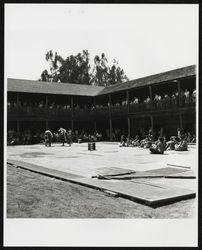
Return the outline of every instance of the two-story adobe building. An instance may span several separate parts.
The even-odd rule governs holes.
[[[7,79],[7,98],[8,102],[7,119],[8,129],[13,128],[19,132],[25,129],[29,128],[33,131],[37,129],[44,130],[48,128],[55,131],[62,127],[80,131],[83,129],[89,133],[96,131],[102,133],[105,140],[114,140],[114,136],[119,139],[120,134],[125,134],[133,137],[137,134],[146,134],[150,128],[156,135],[160,130],[168,139],[170,135],[175,135],[178,127],[189,133],[195,134],[196,120],[196,65],[189,66],[165,72],[106,87],[102,87],[77,84],[45,82],[29,80],[11,79]]]

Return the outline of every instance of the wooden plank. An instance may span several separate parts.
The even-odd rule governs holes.
[[[177,167],[189,169],[192,167],[188,166],[185,166],[172,164],[167,164],[168,166],[172,166]]]
[[[153,205],[166,203],[184,199],[187,198],[191,198],[195,197],[195,192],[192,190],[176,187],[169,187],[161,185],[155,185],[147,183],[141,182],[136,182],[136,183],[129,181],[116,181],[112,182],[108,180],[104,180],[90,179],[84,178],[82,179],[77,179],[77,181],[85,183],[85,185],[98,188],[99,189],[104,189],[117,193],[121,196],[135,201],[139,201],[148,205]]]
[[[115,167],[102,167],[104,168],[100,168],[96,169],[97,176],[92,176],[93,178],[101,176],[106,177],[111,176],[109,177],[113,176],[117,176],[129,174],[136,173],[136,171],[128,169],[119,168]]]
[[[38,173],[44,174],[44,175],[53,177],[61,179],[72,179],[81,178],[82,176],[70,173],[64,172],[58,170],[52,169],[37,165],[29,163],[23,161],[7,159],[7,163],[13,165],[13,166],[28,170]]]
[[[101,190],[107,190],[114,193],[117,193],[119,196],[137,201],[144,203],[148,205],[162,204],[166,202],[174,201],[189,198],[195,197],[195,192],[192,190],[176,187],[169,187],[161,185],[157,185],[148,183],[142,181],[140,182],[109,180],[100,180],[89,178],[79,178],[79,176],[60,171],[28,163],[22,161],[10,160],[8,158],[7,162],[11,164],[17,165],[18,167],[30,170],[34,172],[41,173],[53,177],[68,181],[74,183],[90,187]]]
[[[134,173],[131,173],[123,175],[117,176],[119,175],[114,176],[110,175],[107,175],[108,178],[115,179],[125,179],[142,178],[160,178],[164,177],[178,173],[180,173],[188,171],[189,170],[176,168],[169,167],[165,167],[165,168],[154,169],[152,170],[142,171],[138,171]]]
[[[190,170],[180,173],[178,173],[164,177],[167,178],[176,178],[191,179],[195,179],[196,177],[196,176],[192,170]]]

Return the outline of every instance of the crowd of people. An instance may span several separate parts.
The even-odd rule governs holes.
[[[73,142],[81,143],[84,142],[94,142],[103,140],[102,134],[97,132],[92,133],[88,133],[83,130],[81,130],[80,134],[78,130],[72,131],[71,129],[67,130],[62,128],[56,131],[51,131],[49,128],[45,131],[37,130],[36,132],[32,133],[30,129],[26,129],[19,133],[12,129],[8,129],[7,140],[7,145],[26,145],[40,143],[44,143],[45,141],[45,146],[51,146],[51,142],[60,142],[64,146],[66,142],[70,147]],[[138,134],[134,138],[130,137],[126,137],[125,135],[120,135],[120,147],[136,147],[145,148],[149,149],[151,153],[156,154],[163,154],[165,150],[185,151],[188,150],[188,143],[196,143],[196,137],[189,132],[185,133],[178,128],[177,131],[177,135],[171,136],[169,140],[166,140],[166,137],[160,135],[157,140],[155,140],[151,129],[149,129],[148,134],[144,138]],[[118,130],[119,134],[120,134],[121,130]]]
[[[92,133],[88,133],[83,130],[82,130],[80,134],[78,130],[72,131],[61,128],[57,131],[52,131],[48,129],[45,131],[38,130],[32,133],[30,129],[26,129],[20,132],[18,132],[14,129],[9,129],[7,135],[7,145],[26,145],[40,143],[44,143],[44,141],[46,145],[49,145],[49,141],[54,142],[62,142],[63,145],[66,141],[69,145],[69,139],[71,136],[71,144],[72,142],[76,142],[80,143],[84,142],[101,141],[102,139],[102,134],[97,132]]]
[[[120,147],[136,147],[145,148],[149,149],[152,154],[163,154],[165,150],[186,151],[188,150],[188,143],[196,143],[196,139],[195,135],[191,135],[191,133],[190,132],[186,133],[182,133],[180,129],[178,127],[177,131],[177,135],[175,136],[171,136],[169,141],[166,141],[166,137],[160,136],[159,135],[158,140],[154,140],[150,129],[149,133],[142,140],[138,134],[134,139],[131,137],[127,137],[123,135],[121,137],[120,143]]]
[[[129,102],[130,105],[135,107],[137,108],[143,105],[146,109],[150,109],[152,107],[156,109],[167,108],[171,106],[178,106],[179,104],[179,95],[178,91],[175,91],[175,92],[169,95],[165,93],[160,95],[161,94],[156,94],[153,99],[153,100],[148,96],[144,99],[143,100],[135,96]],[[186,89],[185,90],[181,90],[180,95],[181,93],[181,105],[188,105],[196,102],[196,90],[190,91]],[[44,110],[46,107],[46,105],[44,101],[34,102],[28,102],[24,101],[23,103],[19,102],[19,106],[20,106],[22,110],[26,108],[26,111],[30,112],[35,109],[38,110]],[[51,112],[60,112],[65,111],[63,112],[71,111],[71,105],[69,104],[61,104],[55,103],[54,101],[50,103],[47,106],[48,111]],[[82,106],[78,104],[74,104],[74,109],[77,110],[100,110],[108,108],[110,104],[106,103],[107,104],[100,104],[92,105],[94,104],[84,105]],[[127,106],[128,102],[126,98],[111,104],[111,107],[111,108]],[[7,104],[8,106],[8,110],[10,109],[11,110],[16,108],[17,107],[17,103],[13,101],[13,102],[9,100]]]
[[[153,107],[157,109],[162,108],[166,108],[170,106],[175,106],[179,105],[179,95],[178,91],[176,91],[169,95],[166,93],[159,95],[161,94],[155,94],[154,98],[152,100],[148,95],[145,99],[141,100],[137,97],[136,96],[130,101],[130,105],[136,105],[141,104],[141,103],[145,105],[146,109],[150,109],[152,104],[153,104]],[[181,105],[187,105],[191,103],[195,103],[196,101],[196,90],[193,90],[192,94],[189,90],[185,89],[186,90],[181,90],[180,95],[181,93]],[[118,102],[113,105],[117,107],[120,106],[124,106],[128,104],[127,100],[125,99],[123,99],[121,103]]]

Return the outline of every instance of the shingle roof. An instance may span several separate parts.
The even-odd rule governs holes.
[[[191,65],[186,67],[176,69],[153,75],[129,81],[123,83],[119,83],[114,85],[109,86],[103,89],[99,94],[99,95],[112,93],[120,91],[134,88],[139,87],[150,85],[158,83],[165,82],[190,76],[192,76],[196,75],[196,67],[195,65]]]
[[[47,94],[70,95],[91,96],[102,95],[122,91],[129,89],[165,82],[196,75],[196,65],[191,65],[189,66],[153,75],[118,84],[112,85],[107,87],[93,86],[81,84],[62,83],[58,83],[46,82],[30,80],[14,79],[8,78],[7,81],[7,91],[14,92],[38,93]]]
[[[45,82],[40,81],[28,80],[16,79],[8,78],[7,81],[7,91],[14,92],[38,93],[45,94],[49,94],[70,95],[75,95],[90,96],[94,96],[98,94],[104,87],[86,85],[82,84],[59,83]]]

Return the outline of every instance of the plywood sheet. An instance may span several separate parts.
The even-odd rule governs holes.
[[[58,170],[45,167],[34,164],[28,163],[23,161],[15,160],[8,159],[7,162],[12,165],[16,165],[14,166],[29,170],[35,172],[43,174],[49,176],[64,179],[73,179],[80,178],[83,176],[76,175],[71,173],[63,172]]]
[[[178,173],[166,176],[166,178],[186,178],[195,179],[196,177],[195,173],[191,170],[186,171],[181,173]]]
[[[21,161],[11,160],[7,160],[8,163],[14,164],[22,168],[48,175],[49,176],[58,178],[82,185],[102,190],[107,190],[118,194],[119,196],[131,199],[135,201],[140,201],[148,205],[162,204],[170,201],[174,201],[183,199],[188,198],[195,197],[195,191],[187,189],[176,187],[170,187],[162,185],[148,183],[143,181],[131,181],[109,180],[101,180],[89,178],[80,178],[80,176],[73,175],[68,173],[56,170],[43,167]]]
[[[114,167],[104,167],[102,168],[97,168],[96,171],[97,175],[100,175],[108,177],[109,176],[117,176],[129,174],[136,173],[134,170],[120,168]]]
[[[113,179],[125,179],[142,178],[156,178],[165,177],[171,175],[184,173],[185,172],[189,170],[179,168],[167,167],[164,168],[155,169],[151,170],[143,171],[138,171],[134,173],[124,174],[126,175],[116,176],[109,175],[106,177]],[[103,176],[105,176],[104,174]]]
[[[118,181],[113,180],[113,181],[82,178],[83,179],[77,179],[77,181],[85,183],[85,185],[91,186],[92,187],[96,187],[100,189],[105,189],[113,192],[118,194],[123,197],[132,199],[133,200],[140,201],[148,205],[162,204],[168,202],[170,202],[187,198],[195,197],[195,192],[192,190],[182,188],[174,187],[169,187],[161,185],[150,184],[145,182],[146,183],[139,181],[140,182],[124,181]]]

